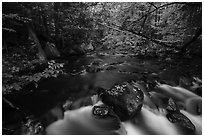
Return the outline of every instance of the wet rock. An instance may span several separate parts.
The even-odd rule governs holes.
[[[109,107],[105,105],[104,105],[101,101],[94,105],[95,106],[90,106],[82,107],[78,109],[67,111],[65,113],[64,119],[60,120],[57,121],[53,123],[46,128],[46,133],[52,135],[105,135],[116,134],[123,135],[127,134],[127,133],[123,125],[119,119]]]
[[[170,122],[174,123],[188,129],[192,131],[195,131],[195,127],[193,123],[183,114],[178,112],[173,112],[175,113],[168,113],[166,116]]]
[[[168,105],[166,109],[168,112],[180,112],[178,106],[177,105],[171,97],[168,101]]]
[[[143,103],[144,96],[143,93],[140,88],[136,87],[134,87],[130,84],[126,82],[123,83],[119,85],[116,85],[112,88],[105,91],[101,96],[102,101],[109,106],[112,107],[113,110],[118,116],[122,121],[130,119],[137,114],[141,110]]]
[[[109,110],[109,108],[108,107],[94,106],[93,109],[93,113],[92,111],[93,115],[98,115],[102,117],[104,117],[108,116]]]
[[[168,105],[166,109],[167,111],[168,112],[166,116],[169,121],[187,129],[191,131],[195,131],[195,127],[193,123],[189,120],[189,118],[185,116],[185,115],[181,113],[177,105],[171,97],[168,102]]]
[[[119,118],[118,117],[110,107],[106,105],[103,104],[99,106],[98,105],[94,106],[92,110],[93,117],[95,117],[97,119],[104,119],[104,120],[106,119],[110,119],[114,122],[114,126],[115,130],[120,129],[121,126],[120,122],[121,122]]]

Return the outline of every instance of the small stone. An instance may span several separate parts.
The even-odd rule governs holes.
[[[171,97],[168,101],[168,105],[166,109],[168,112],[174,112],[178,111],[179,113],[179,109],[177,105]]]
[[[108,116],[109,110],[109,108],[108,107],[94,106],[93,109],[93,115],[101,116],[104,117]]]

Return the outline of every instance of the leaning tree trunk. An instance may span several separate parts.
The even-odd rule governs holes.
[[[197,39],[202,33],[202,28],[199,28],[199,29],[192,39],[186,43],[186,44],[181,47],[181,51],[186,51],[186,50],[193,42],[197,40]]]
[[[43,62],[47,62],[47,58],[45,53],[44,50],[43,50],[39,40],[36,34],[32,28],[28,23],[27,25],[27,29],[28,27],[29,34],[35,42],[38,48],[38,54],[37,55],[40,61]]]

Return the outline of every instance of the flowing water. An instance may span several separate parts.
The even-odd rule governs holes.
[[[97,121],[91,117],[91,107],[80,108],[75,111],[60,112],[60,104],[61,104],[68,100],[72,101],[92,95],[96,94],[94,90],[97,86],[106,89],[110,88],[114,85],[126,81],[134,80],[135,81],[147,79],[148,75],[163,72],[165,66],[155,59],[148,60],[140,59],[134,57],[117,55],[101,55],[93,54],[95,55],[90,55],[80,58],[73,58],[68,61],[65,61],[65,72],[68,73],[55,78],[45,79],[39,82],[36,88],[28,86],[24,88],[22,92],[10,94],[9,96],[5,96],[5,98],[12,102],[20,110],[14,110],[3,104],[2,118],[3,122],[3,126],[14,131],[18,129],[21,125],[17,124],[24,120],[27,115],[34,115],[35,118],[40,119],[47,114],[51,113],[53,111],[65,119],[60,121],[71,131],[67,132],[67,134],[91,134],[120,134],[124,134],[123,130],[115,132],[112,132],[111,121],[106,120],[104,121]],[[122,122],[122,126],[127,130],[127,134],[186,134],[183,131],[167,120],[165,116],[161,113],[153,113],[151,109],[143,107],[140,116],[131,121]],[[190,119],[192,118],[196,126],[200,128],[199,121],[202,117],[197,117],[189,114]],[[110,128],[105,129],[104,125],[109,122]],[[59,122],[55,123],[54,127],[60,127]],[[87,67],[95,69],[93,70],[88,70]],[[108,130],[111,129],[111,132],[105,132]],[[67,121],[72,123],[63,123]],[[79,133],[76,129],[81,130]],[[5,130],[3,134],[7,134]],[[60,134],[57,130],[56,133]],[[174,76],[178,78],[178,75]],[[61,133],[65,133],[63,130]]]
[[[202,117],[189,114],[189,113],[183,110],[181,112],[187,116],[193,123],[196,127],[196,131],[195,133],[175,124],[170,122],[167,118],[166,118],[164,110],[163,112],[156,112],[144,106],[139,116],[135,117],[133,120],[124,122],[124,125],[126,129],[128,134],[133,135],[173,135],[198,134],[202,134]]]

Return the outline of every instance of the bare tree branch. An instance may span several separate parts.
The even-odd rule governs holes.
[[[140,21],[142,19],[146,16],[154,12],[159,9],[170,5],[179,4],[183,4],[185,3],[172,2],[173,3],[168,3],[160,6],[149,12],[137,20],[135,21]]]
[[[185,4],[186,5],[199,7],[200,5],[202,8],[202,3],[200,2],[174,2],[165,4],[158,7],[157,7],[151,2],[148,3],[152,5],[156,8],[155,9],[149,12],[145,15],[140,18],[141,19],[135,20],[138,21],[144,18],[145,16],[150,14],[161,8],[171,5],[178,4]]]
[[[146,14],[144,21],[143,19],[143,24],[142,24],[140,29],[138,33],[140,33],[145,24],[146,21],[148,16]],[[148,8],[148,13],[150,11],[152,6],[150,4],[149,10]]]
[[[181,2],[178,4],[183,4],[196,7],[202,7],[202,2]]]
[[[98,22],[99,24],[111,29],[115,29],[113,30],[119,31],[123,33],[128,34],[139,36],[149,40],[157,44],[167,47],[176,49],[180,49],[178,47],[174,46],[168,45],[165,43],[164,43],[161,41],[153,39],[140,33],[135,32],[128,30],[121,30],[121,29],[106,25],[107,24],[101,23]]]
[[[148,3],[157,9],[158,7],[153,4],[153,2],[148,2]]]

